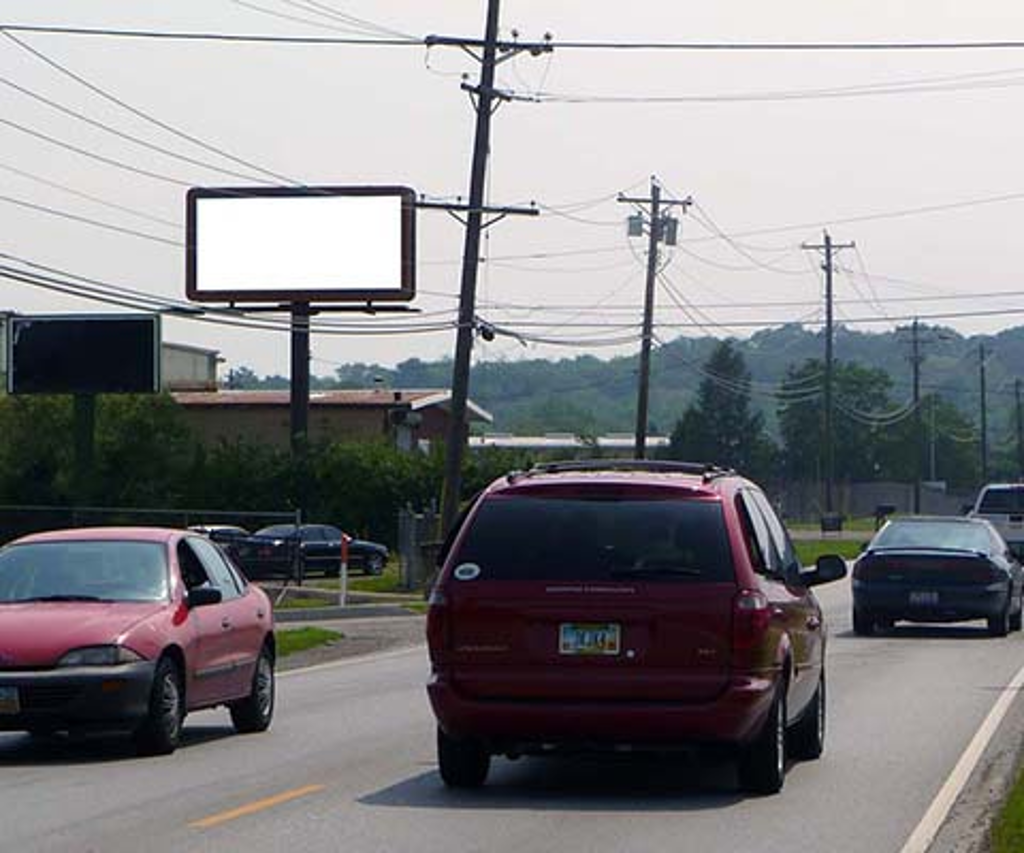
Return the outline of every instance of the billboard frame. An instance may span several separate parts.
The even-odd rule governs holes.
[[[67,395],[74,396],[101,394],[144,394],[159,393],[162,389],[162,319],[159,313],[86,313],[26,314],[12,313],[6,317],[6,392],[12,396]],[[23,322],[48,322],[51,321],[119,321],[144,321],[153,328],[153,361],[152,386],[150,390],[125,391],[72,391],[36,391],[17,390],[16,385],[17,365],[15,359],[16,326]]]
[[[261,303],[362,303],[411,301],[415,296],[415,211],[418,197],[412,188],[397,185],[376,186],[216,187],[193,187],[186,193],[186,296],[193,302]],[[197,217],[199,202],[206,198],[297,198],[318,196],[376,197],[396,196],[401,199],[401,281],[399,289],[323,289],[251,290],[242,289],[216,290],[197,288],[198,259],[197,232]]]

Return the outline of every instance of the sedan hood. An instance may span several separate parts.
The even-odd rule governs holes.
[[[0,669],[55,665],[68,650],[86,646],[111,644],[133,627],[167,607],[167,602],[27,602],[0,605]]]

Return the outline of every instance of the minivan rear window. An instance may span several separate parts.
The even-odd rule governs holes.
[[[1024,487],[1007,487],[1003,488],[987,488],[982,497],[978,511],[982,513],[1001,514],[1020,513],[1024,512]]]
[[[734,574],[722,507],[719,501],[666,499],[603,499],[531,494],[485,499],[472,520],[453,564],[472,563],[479,567],[480,580],[546,580],[706,582],[732,581]]]

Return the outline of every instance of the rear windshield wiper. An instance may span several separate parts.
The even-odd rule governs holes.
[[[610,570],[610,578],[648,576],[665,576],[698,577],[704,573],[699,569],[681,566],[651,564]]]
[[[88,595],[69,595],[59,595],[39,596],[20,599],[17,599],[18,602],[108,602],[113,600],[111,599]]]

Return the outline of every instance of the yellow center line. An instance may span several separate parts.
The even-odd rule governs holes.
[[[263,811],[281,804],[324,790],[325,785],[311,785],[287,791],[243,805],[233,809],[209,816],[189,824],[190,828],[207,829],[246,816]]]

